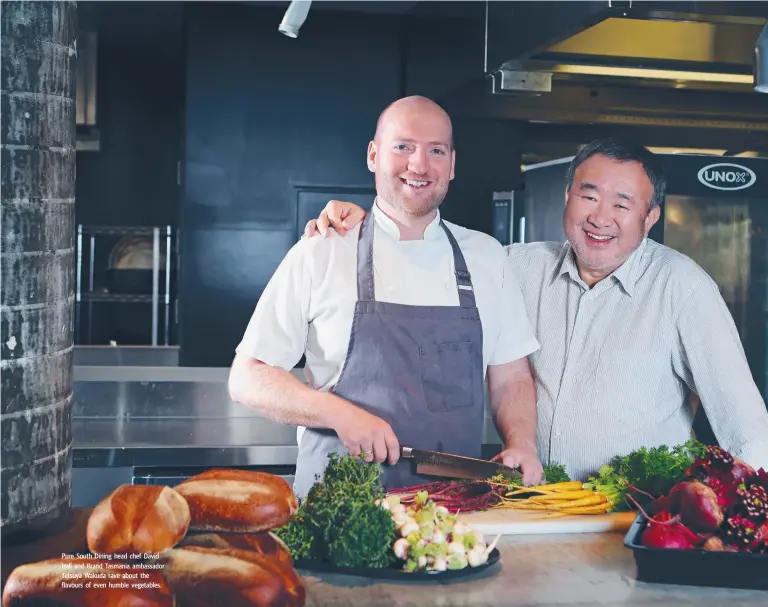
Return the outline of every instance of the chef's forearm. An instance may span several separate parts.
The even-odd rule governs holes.
[[[290,373],[280,368],[271,366],[241,355],[237,355],[231,368],[228,384],[230,398],[234,401],[252,408],[268,419],[281,423],[312,428],[333,428],[332,421],[338,418],[340,410],[346,405],[345,401],[331,394],[311,389]]]
[[[492,415],[498,432],[504,443],[504,448],[528,448],[536,450],[536,436],[537,414],[535,382],[527,359],[506,365],[488,366],[488,383]]]

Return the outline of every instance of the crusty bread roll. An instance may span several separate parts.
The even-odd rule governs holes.
[[[290,486],[283,478],[269,473],[231,469],[213,469],[187,479],[175,487],[188,503],[191,514],[190,531],[254,532],[274,529],[283,526],[298,509],[297,499]]]
[[[124,607],[173,607],[174,599],[159,569],[107,569],[108,564],[114,566],[116,562],[91,558],[73,558],[69,559],[52,559],[19,566],[10,573],[4,589],[2,600],[3,607]],[[130,588],[131,584],[144,584],[143,588]],[[106,575],[111,573],[121,577],[110,579]],[[137,574],[137,578],[127,578],[124,574]],[[148,577],[143,579],[139,573],[145,573]],[[128,587],[114,587],[117,583]]]
[[[91,552],[97,554],[130,553],[148,553],[155,554],[172,547],[180,541],[188,530],[191,518],[188,504],[173,488],[163,486],[124,485],[119,487],[97,505],[89,518],[86,531],[87,544]]]
[[[180,547],[195,546],[212,548],[249,550],[265,557],[271,558],[282,564],[293,567],[293,559],[288,548],[275,534],[268,532],[257,532],[255,533],[188,533],[178,546]]]
[[[306,589],[303,581],[291,567],[251,551],[232,549],[220,549],[191,546],[184,548],[175,548],[164,553],[160,556],[166,580],[180,605],[186,607],[302,607],[306,599]]]

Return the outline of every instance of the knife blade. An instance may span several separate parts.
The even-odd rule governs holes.
[[[417,474],[450,478],[478,479],[489,478],[499,474],[509,478],[522,480],[522,474],[517,470],[503,464],[479,459],[433,451],[401,447],[401,458],[415,461]]]

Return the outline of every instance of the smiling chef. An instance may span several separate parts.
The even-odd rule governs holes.
[[[480,458],[484,418],[484,382],[487,378],[492,415],[505,447],[498,459],[509,466],[522,468],[524,483],[540,483],[543,474],[536,447],[536,391],[527,356],[539,349],[515,276],[511,275],[504,248],[490,236],[442,220],[439,210],[454,174],[455,155],[450,118],[439,105],[423,97],[408,97],[393,102],[379,117],[375,135],[368,148],[367,165],[375,175],[377,195],[371,214],[343,237],[303,239],[293,246],[265,288],[236,351],[229,378],[230,398],[277,422],[298,426],[299,449],[294,490],[302,499],[324,471],[329,453],[360,455],[383,464],[382,481],[388,489],[425,482],[404,462],[398,463],[401,445]],[[289,372],[305,354],[307,386]]]

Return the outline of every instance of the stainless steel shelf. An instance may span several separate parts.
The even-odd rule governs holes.
[[[153,235],[155,227],[137,226],[129,226],[125,227],[117,226],[87,226],[83,225],[81,233],[84,235]]]

